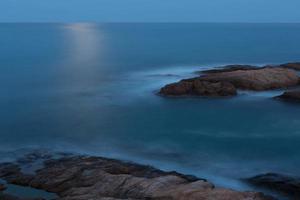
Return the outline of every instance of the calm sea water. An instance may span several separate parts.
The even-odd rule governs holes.
[[[160,97],[154,94],[162,85],[187,77],[194,76],[194,71],[226,64],[274,64],[300,60],[300,24],[0,24],[0,148],[3,160],[12,155],[5,152],[18,149],[41,148],[86,153],[124,159],[152,165],[167,170],[176,170],[206,178],[221,186],[244,190],[250,188],[237,180],[264,172],[277,172],[295,175],[300,174],[300,106],[276,101],[270,98],[282,91],[262,92],[242,92],[238,97],[225,99],[194,98],[174,99]]]

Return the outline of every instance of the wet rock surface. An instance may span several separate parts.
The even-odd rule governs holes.
[[[300,178],[294,178],[289,176],[273,173],[266,173],[268,174],[264,174],[253,177],[248,179],[247,181],[252,184],[258,186],[263,187],[280,192],[285,194],[289,196],[293,199],[300,199]]]
[[[280,89],[288,88],[299,84],[299,78],[296,72],[286,67],[278,66],[269,66],[259,67],[248,65],[230,65],[220,69],[215,69],[203,71],[202,72],[203,75],[193,78],[187,79],[182,80],[176,83],[169,84],[165,86],[160,90],[159,94],[167,96],[191,96],[195,95],[200,96],[233,96],[237,94],[237,89],[244,90],[261,91],[265,90]]]
[[[281,100],[295,102],[300,103],[300,90],[295,90],[293,91],[288,91],[283,93],[283,94],[274,98],[279,99]]]
[[[163,95],[174,96],[183,96],[187,95],[196,96],[216,96],[214,97],[221,96],[233,96],[237,94],[237,91],[233,84],[229,83],[230,82],[218,81],[205,81],[197,79],[188,79],[180,81],[180,82],[167,85],[161,89],[159,93]]]
[[[135,199],[180,200],[200,200],[261,200],[272,199],[260,193],[254,192],[239,192],[227,189],[217,188],[211,183],[207,182],[206,180],[173,172],[166,172],[147,166],[111,159],[96,157],[72,155],[68,155],[60,158],[49,158],[44,161],[44,166],[39,169],[33,174],[24,174],[19,163],[5,163],[0,165],[0,177],[9,183],[41,189],[58,194],[58,199],[65,200],[121,199]]]

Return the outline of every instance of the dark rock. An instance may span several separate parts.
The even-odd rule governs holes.
[[[6,190],[6,186],[4,184],[0,184],[0,192]]]
[[[299,72],[300,68],[300,62],[297,62],[293,63],[288,63],[280,65],[280,67],[288,68],[291,69],[298,70]]]
[[[192,79],[187,79],[180,81],[179,82],[167,85],[160,90],[159,94],[169,96],[182,96],[186,95],[203,96],[211,96],[215,97],[222,96],[233,96],[237,94],[236,87],[235,89],[234,85],[228,82],[222,81],[204,81],[196,78]]]
[[[99,199],[107,200],[126,199],[174,200],[185,199],[193,200],[200,199],[207,200],[211,199],[218,200],[263,200],[270,199],[261,193],[253,192],[239,192],[227,189],[217,188],[212,184],[203,179],[199,179],[192,176],[188,176],[174,172],[165,172],[151,167],[117,160],[98,157],[80,156],[69,156],[58,159],[49,159],[44,162],[44,167],[36,171],[34,175],[29,176],[25,174],[20,170],[20,166],[16,166],[12,163],[10,164],[0,165],[0,173],[3,179],[11,183],[18,184],[57,193],[61,200],[76,200]],[[13,169],[9,170],[10,165]]]
[[[3,163],[1,164],[0,165],[0,178],[3,177],[7,177],[20,171],[20,169],[18,165],[13,163]]]
[[[293,91],[287,91],[282,94],[282,95],[275,97],[277,99],[286,100],[284,101],[299,102],[300,104],[300,90],[295,90]]]
[[[279,174],[271,173],[266,173],[268,174],[264,174],[253,177],[248,179],[247,181],[252,184],[258,186],[264,187],[276,191],[287,194],[289,196],[294,197],[298,197],[295,199],[300,199],[300,180],[299,178],[295,178]]]
[[[230,72],[240,70],[254,70],[259,68],[260,67],[249,65],[228,65],[226,66],[214,69],[199,71],[199,73],[206,74],[218,73],[225,72]]]

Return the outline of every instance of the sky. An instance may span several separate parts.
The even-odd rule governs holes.
[[[0,22],[91,22],[183,22],[273,22],[287,22],[291,23],[300,22],[300,0],[0,0]]]

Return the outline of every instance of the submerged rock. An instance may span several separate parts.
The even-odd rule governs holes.
[[[44,167],[38,170],[32,175],[25,174],[21,171],[19,166],[14,163],[9,163],[0,165],[0,177],[11,183],[41,189],[58,194],[60,200],[114,199],[124,199],[175,200],[256,200],[266,200],[271,198],[265,196],[261,193],[253,192],[239,192],[227,189],[219,188],[215,188],[214,185],[202,179],[173,172],[166,172],[147,166],[110,159],[100,157],[78,156],[68,156],[58,159],[49,159],[44,162]]]
[[[282,94],[282,95],[275,97],[277,99],[286,100],[284,101],[299,102],[300,104],[300,90],[295,90],[293,91],[287,91]]]
[[[233,84],[229,83],[230,82],[212,81],[205,81],[197,79],[188,79],[180,81],[180,82],[167,85],[161,89],[159,93],[163,95],[174,96],[192,95],[197,96],[233,96],[237,94],[237,91]]]
[[[279,174],[273,173],[266,173],[268,174],[264,174],[253,177],[248,179],[248,182],[254,185],[263,187],[277,191],[285,194],[294,198],[295,199],[300,199],[300,180],[299,178],[295,178]]]

